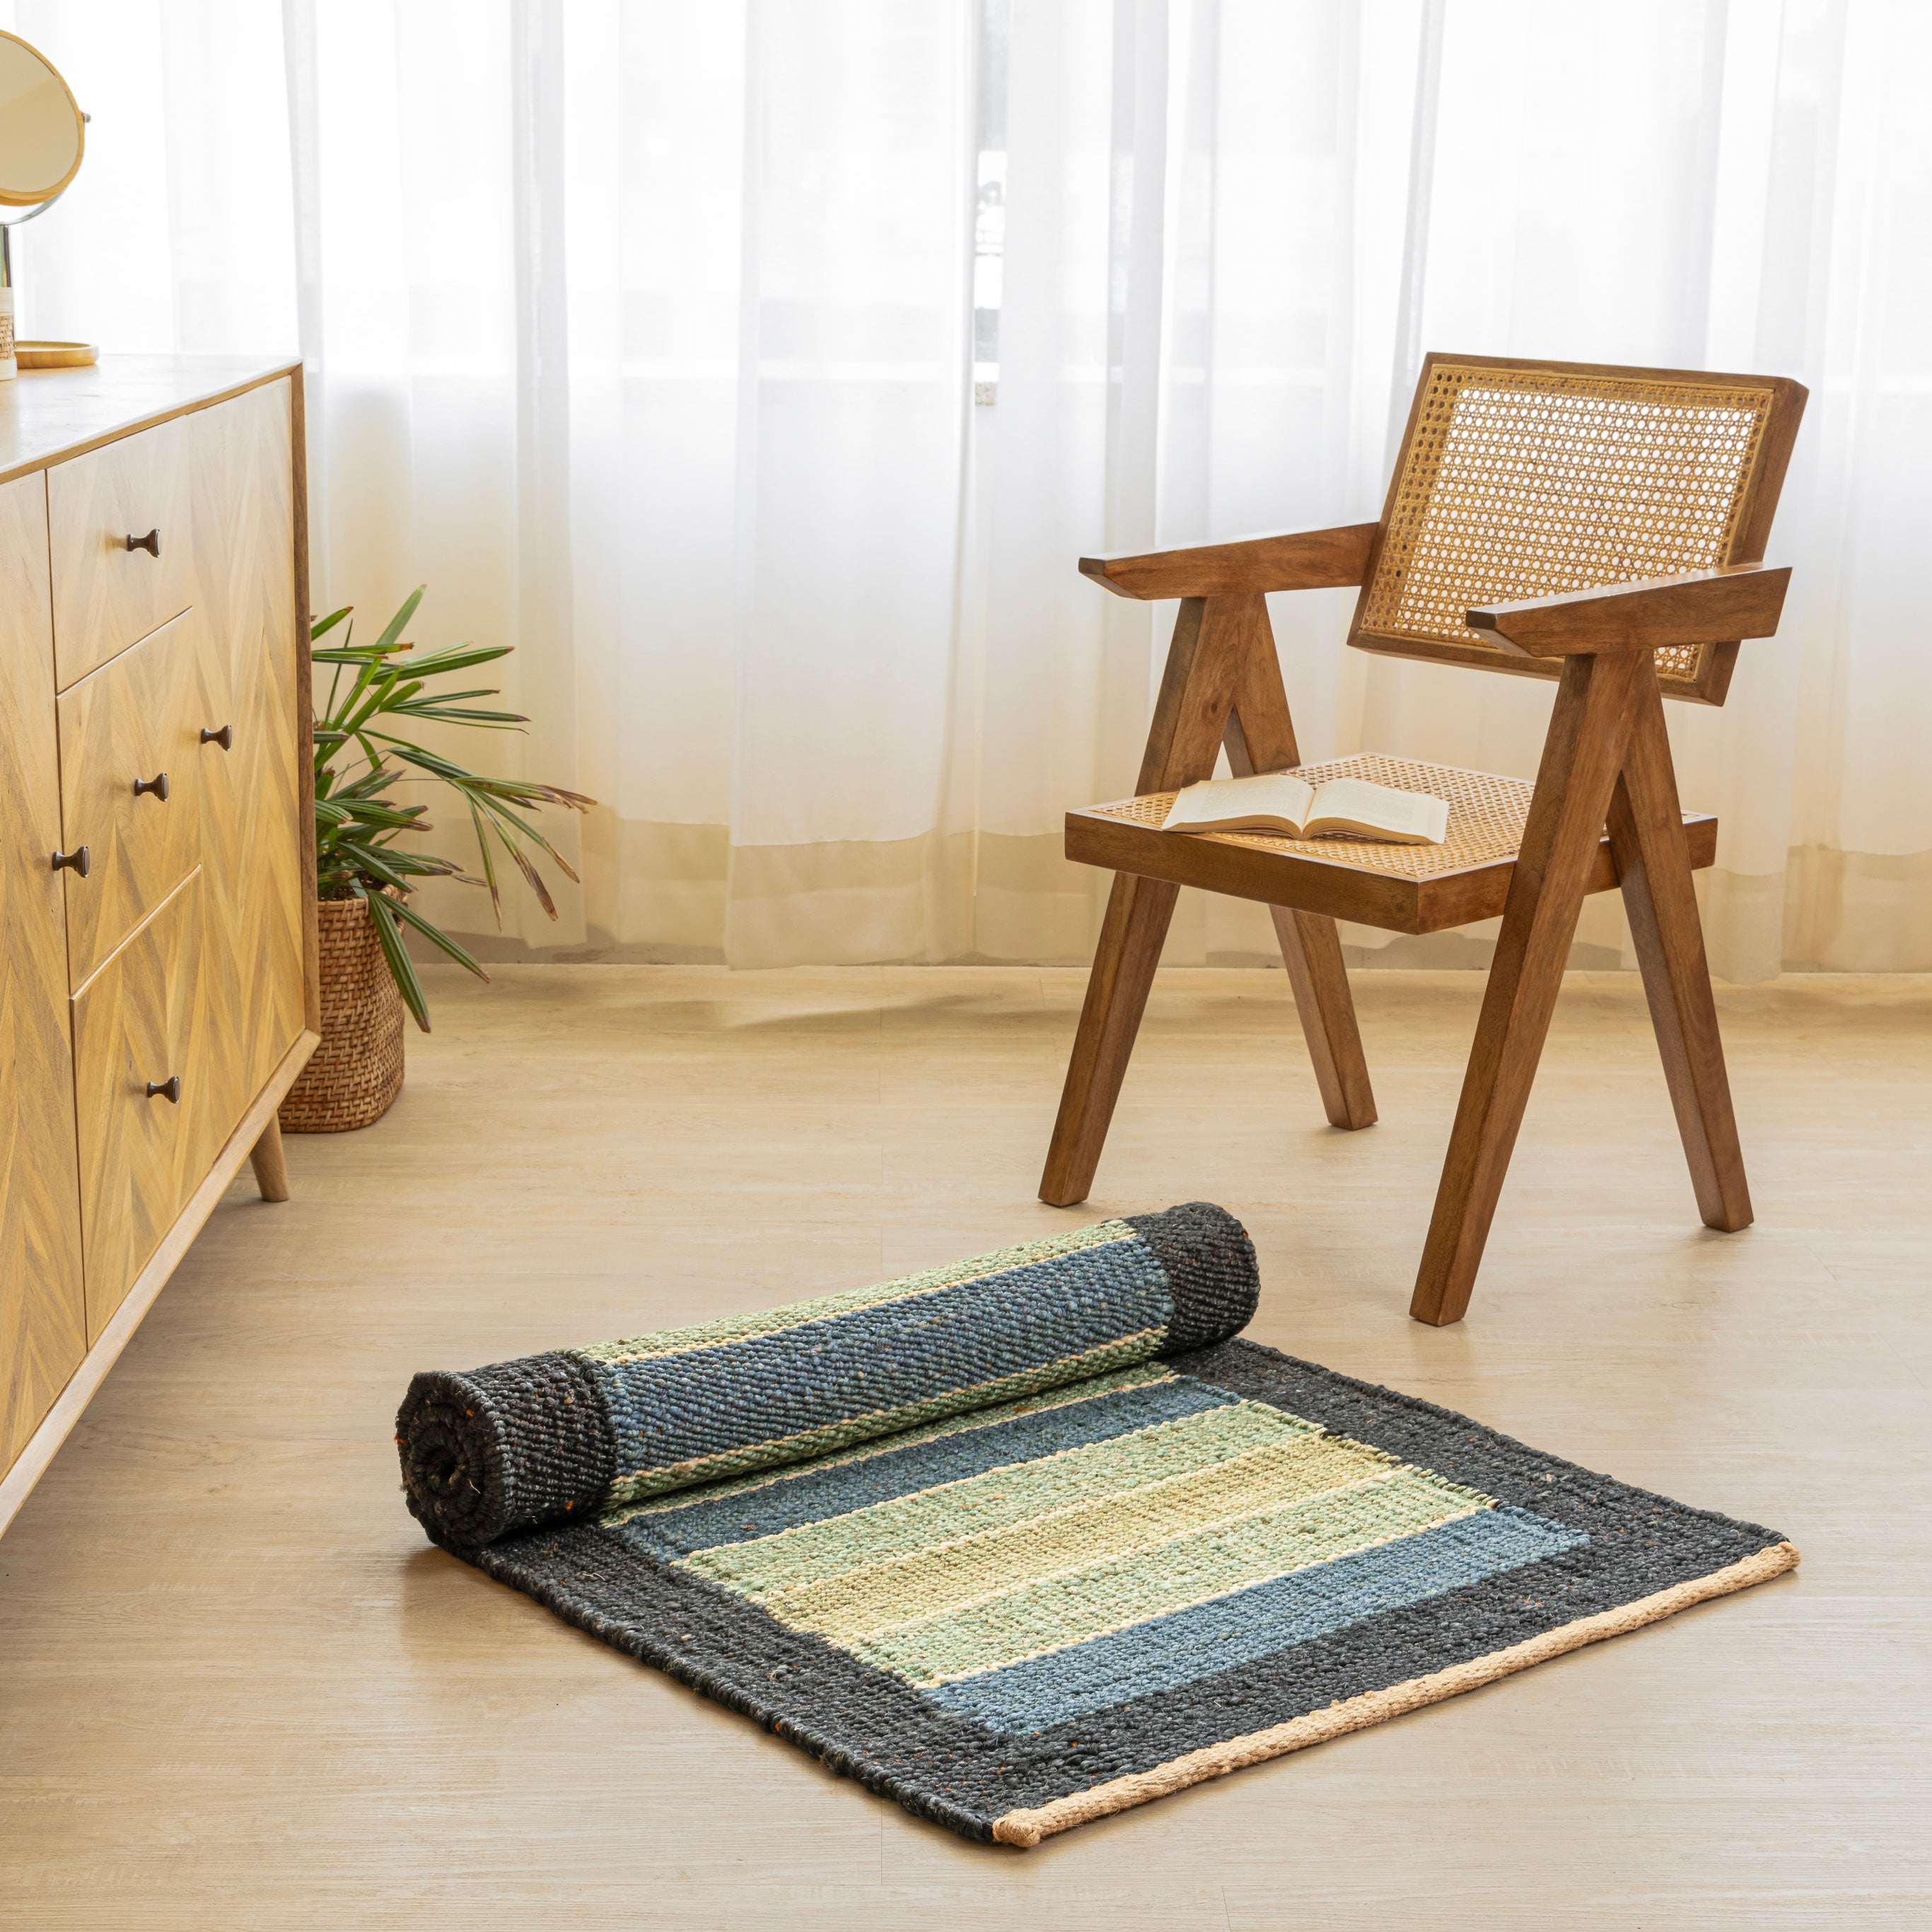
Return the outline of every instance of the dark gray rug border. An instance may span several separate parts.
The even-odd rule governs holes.
[[[1760,1525],[1692,1507],[1541,1451],[1460,1412],[1238,1338],[1170,1359],[1169,1369],[1318,1422],[1328,1430],[1380,1449],[1510,1503],[1588,1532],[1608,1526],[1603,1512],[1618,1511],[1635,1517],[1652,1511],[1681,1528],[1695,1524],[1737,1540],[1737,1559],[1785,1540],[1780,1533]]]
[[[754,1720],[910,1811],[971,1838],[989,1840],[994,1820],[1408,1678],[1450,1667],[1723,1568],[1782,1540],[1774,1531],[1682,1504],[1536,1450],[1454,1412],[1237,1340],[1171,1359],[1174,1370],[1278,1407],[1588,1534],[1588,1545],[1278,1652],[1229,1672],[1015,1739],[931,1706],[908,1684],[592,1526],[520,1535],[467,1556],[484,1572],[542,1602],[560,1617]]]

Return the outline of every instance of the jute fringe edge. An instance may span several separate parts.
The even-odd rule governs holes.
[[[995,1821],[992,1833],[998,1841],[1026,1848],[1036,1845],[1042,1838],[1163,1796],[1196,1784],[1354,1731],[1466,1691],[1583,1646],[1632,1630],[1697,1604],[1767,1580],[1797,1566],[1800,1552],[1786,1541],[1711,1574],[1574,1622],[1467,1663],[1354,1698],[1285,1724],[1186,1754],[1148,1772],[1122,1778],[1037,1808],[1010,1811]]]

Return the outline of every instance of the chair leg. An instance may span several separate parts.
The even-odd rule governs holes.
[[[1072,1205],[1088,1197],[1179,890],[1171,882],[1123,873],[1115,875],[1040,1190],[1040,1198],[1054,1205]],[[1177,789],[1211,774],[1246,661],[1268,638],[1265,598],[1257,594],[1182,599],[1136,784],[1141,795]]]
[[[1330,918],[1277,907],[1270,909],[1327,1118],[1337,1129],[1358,1130],[1375,1124],[1377,1114],[1335,920]]]
[[[1337,1128],[1354,1130],[1372,1125],[1377,1115],[1335,921],[1328,916],[1270,907],[1276,935],[1328,1120]],[[1255,644],[1242,659],[1241,679],[1222,737],[1232,771],[1237,776],[1294,767],[1300,760],[1264,600],[1257,600]]]
[[[1054,1205],[1071,1206],[1088,1198],[1176,901],[1179,887],[1167,881],[1123,873],[1115,875],[1039,1192],[1040,1198]]]
[[[1546,1032],[1630,730],[1640,680],[1655,680],[1648,653],[1567,658],[1516,866],[1412,1304],[1413,1318],[1436,1326],[1454,1323],[1465,1314]]]
[[[1624,769],[1611,805],[1609,826],[1621,888],[1670,1090],[1702,1222],[1712,1228],[1732,1232],[1750,1225],[1753,1215],[1728,1082],[1678,798],[1659,696],[1654,688],[1642,694]]]

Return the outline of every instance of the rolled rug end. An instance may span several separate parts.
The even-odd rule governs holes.
[[[458,1548],[478,1547],[502,1533],[507,1521],[501,1429],[490,1404],[461,1375],[425,1371],[414,1376],[397,1418],[396,1435],[405,1496],[410,1508],[434,1541]]]
[[[574,1354],[558,1352],[462,1373],[426,1371],[414,1376],[397,1418],[396,1432],[404,1487],[409,1508],[433,1540],[458,1551],[478,1548],[508,1533],[558,1520],[584,1520],[600,1508],[616,1468],[615,1439],[603,1394],[589,1365]]]
[[[1123,1216],[1154,1252],[1167,1274],[1174,1306],[1161,1355],[1176,1355],[1228,1339],[1244,1328],[1257,1311],[1259,1292],[1258,1267],[1252,1241],[1238,1219],[1216,1204],[1198,1201],[1184,1203],[1156,1213]]]

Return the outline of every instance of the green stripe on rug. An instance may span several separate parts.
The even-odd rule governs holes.
[[[1121,1390],[1149,1386],[1175,1380],[1174,1373],[1162,1362],[1145,1363],[942,1419],[934,1423],[868,1440],[855,1448],[813,1460],[809,1474],[862,1462],[930,1442],[994,1425],[1021,1417],[1054,1411]],[[609,1508],[596,1520],[604,1527],[614,1527],[637,1517],[674,1511],[732,1496],[759,1491],[808,1472],[795,1466],[784,1466],[706,1484],[700,1490],[680,1491],[661,1498]]]
[[[653,1359],[773,1334],[885,1302],[909,1298],[1019,1268],[1081,1250],[1139,1238],[1133,1229],[1120,1220],[1108,1220],[877,1285],[672,1330],[654,1332],[580,1347],[568,1352],[585,1360],[610,1363]]]
[[[784,1621],[843,1642],[968,1606],[1048,1578],[1071,1575],[1196,1532],[1387,1474],[1400,1466],[1379,1453],[1331,1436],[1301,1434],[1270,1442],[1243,1454],[980,1536],[970,1537],[772,1596],[766,1606]]]
[[[999,1596],[863,1637],[832,1636],[855,1657],[921,1684],[932,1684],[1008,1665],[1307,1568],[1411,1535],[1491,1507],[1489,1499],[1424,1472],[1400,1468],[1393,1473],[1319,1496],[1279,1505],[1081,1570],[1037,1580]]]
[[[682,1565],[735,1590],[759,1597],[838,1577],[884,1562],[914,1555],[1214,1467],[1269,1445],[1314,1435],[1314,1426],[1265,1406],[1238,1402],[1028,1462],[1004,1466],[768,1536],[692,1554]]]

